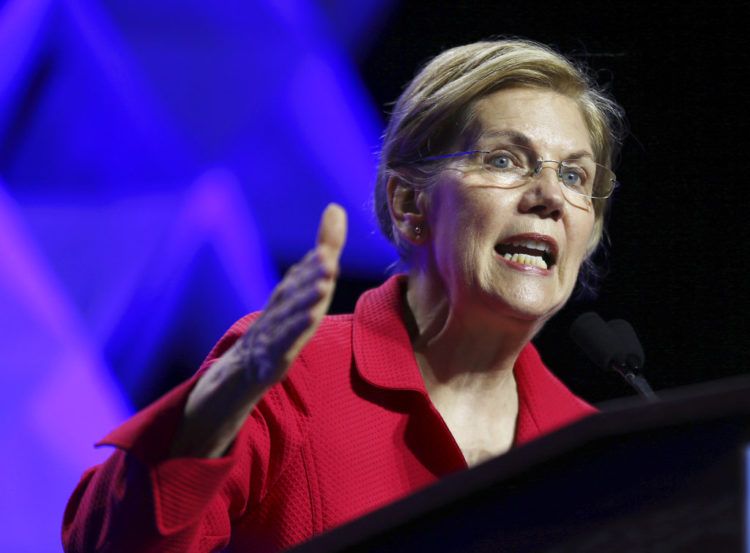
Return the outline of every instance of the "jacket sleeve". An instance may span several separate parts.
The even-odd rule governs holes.
[[[307,410],[300,402],[301,397],[292,377],[272,388],[251,413],[226,455],[218,459],[168,458],[169,449],[181,420],[185,403],[199,376],[246,331],[254,317],[249,315],[234,325],[214,348],[196,375],[132,417],[96,445],[113,445],[117,448],[104,463],[86,471],[70,499],[63,519],[63,544],[66,552],[117,551],[202,552],[215,550],[229,544],[232,522],[260,503],[302,438],[302,419]]]

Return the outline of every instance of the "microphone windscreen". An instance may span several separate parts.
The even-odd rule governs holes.
[[[622,354],[622,347],[617,336],[614,332],[597,313],[588,312],[581,315],[575,320],[570,329],[570,335],[572,339],[588,356],[598,367],[606,370],[610,369],[613,361],[617,356]]]
[[[643,368],[645,361],[645,354],[641,343],[633,327],[626,321],[622,319],[609,320],[607,324],[617,336],[624,349],[625,356],[634,356],[637,362],[639,368]]]

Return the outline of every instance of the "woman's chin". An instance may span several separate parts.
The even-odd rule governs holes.
[[[480,300],[482,305],[489,307],[491,311],[499,315],[510,316],[531,323],[544,322],[550,318],[563,307],[569,294],[552,294],[548,291],[535,288],[523,287],[519,289],[504,290],[495,292],[487,300]]]

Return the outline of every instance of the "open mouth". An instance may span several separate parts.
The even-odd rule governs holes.
[[[496,245],[495,250],[499,255],[508,260],[515,263],[532,266],[544,269],[550,269],[555,265],[556,259],[556,254],[555,250],[551,244],[545,241],[526,239],[512,238],[507,241]]]

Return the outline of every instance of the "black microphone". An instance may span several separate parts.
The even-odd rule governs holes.
[[[623,352],[621,356],[617,361],[621,364],[630,367],[635,372],[640,372],[644,365],[645,361],[645,355],[640,341],[630,323],[622,319],[609,320],[607,324],[619,339],[623,347]]]
[[[571,327],[570,335],[573,340],[589,357],[600,368],[614,371],[621,375],[629,385],[633,387],[641,396],[650,401],[654,401],[658,398],[640,372],[645,361],[645,357],[642,346],[632,326],[622,319],[611,320],[608,324],[597,314],[593,312],[587,312],[578,317]]]

